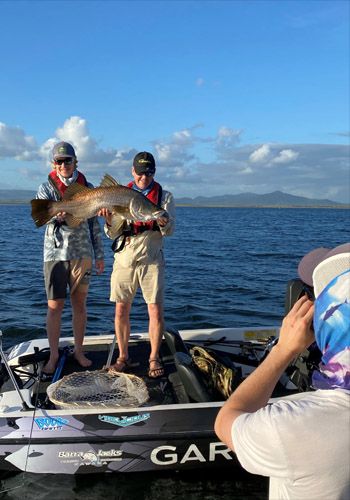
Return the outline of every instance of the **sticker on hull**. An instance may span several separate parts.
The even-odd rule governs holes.
[[[34,420],[39,429],[45,431],[49,430],[50,431],[54,431],[62,429],[63,427],[69,423],[69,420],[63,418],[57,417],[54,418],[50,417],[46,417],[42,418],[35,418]]]
[[[138,415],[132,416],[126,417],[128,416],[118,417],[111,416],[105,415],[99,415],[98,417],[100,421],[106,422],[115,425],[123,427],[129,426],[146,420],[150,418],[150,413],[145,413]]]

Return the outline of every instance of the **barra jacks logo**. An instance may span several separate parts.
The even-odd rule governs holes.
[[[67,450],[62,450],[58,452],[58,458],[61,463],[65,463],[74,464],[78,467],[83,466],[87,466],[91,465],[96,467],[100,467],[106,465],[110,462],[117,462],[122,460],[123,450],[110,449],[106,450],[100,449],[97,451],[91,449],[87,451]]]
[[[34,418],[35,422],[40,430],[46,431],[59,430],[69,423],[69,420],[59,417],[54,418],[50,417],[46,417],[44,418]]]
[[[105,415],[99,415],[98,417],[101,421],[115,425],[123,427],[129,426],[146,420],[150,418],[150,413],[144,413],[138,415],[130,416],[117,417]]]

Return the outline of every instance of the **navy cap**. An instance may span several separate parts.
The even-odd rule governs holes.
[[[53,159],[62,158],[67,158],[76,157],[75,151],[72,145],[66,142],[58,142],[54,147],[52,152],[53,158]]]
[[[137,174],[140,175],[145,173],[150,175],[154,174],[156,169],[155,166],[155,162],[154,158],[152,154],[148,152],[140,152],[134,157],[133,164],[134,169]]]

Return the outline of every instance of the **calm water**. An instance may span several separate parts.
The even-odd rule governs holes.
[[[287,280],[296,277],[297,263],[305,253],[319,246],[332,247],[350,240],[349,229],[349,211],[325,209],[257,209],[193,208],[178,207],[177,212],[177,228],[174,236],[166,240],[167,281],[165,318],[167,325],[183,329],[206,327],[251,326],[270,326],[280,322],[284,312],[284,298]],[[163,498],[166,491],[167,500],[180,498],[214,500],[267,498],[267,483],[265,478],[242,474],[234,480],[217,472],[209,475],[198,472],[184,475],[161,476],[149,473],[135,476],[108,476],[70,477],[19,475],[2,480],[2,488],[16,488],[1,497],[8,499],[101,499],[105,497],[113,499],[152,499]],[[36,229],[31,219],[28,206],[0,206],[0,328],[3,332],[4,347],[29,338],[45,336],[46,297],[44,291],[42,273],[42,251],[43,229]],[[106,270],[103,276],[94,276],[88,299],[88,335],[113,331],[113,304],[109,302],[109,278],[113,262],[110,241],[105,238],[106,258]],[[138,295],[132,310],[132,328],[134,332],[147,330],[146,307]],[[63,333],[70,335],[70,312],[68,306],[63,317]]]

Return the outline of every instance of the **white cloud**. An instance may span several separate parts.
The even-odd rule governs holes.
[[[225,160],[229,160],[231,159],[235,149],[239,143],[242,132],[242,129],[235,129],[225,126],[221,126],[218,131],[216,137],[211,140],[214,142],[214,148],[218,159]],[[210,142],[210,140],[207,141]]]
[[[261,194],[277,190],[317,198],[326,198],[338,201],[349,202],[349,146],[336,144],[290,144],[286,143],[242,144],[242,130],[224,126],[219,127],[216,133],[206,137],[199,132],[203,125],[197,124],[175,131],[167,138],[154,140],[150,151],[154,153],[157,164],[157,179],[165,186],[171,186],[176,197],[204,195],[208,196],[241,192],[249,185],[249,191]],[[0,122],[0,159],[11,160],[11,169],[6,165],[6,173],[0,186],[10,187],[11,178],[15,188],[20,178],[23,187],[36,189],[38,183],[47,175],[48,167],[43,160],[49,161],[53,145],[62,139],[72,143],[76,149],[81,168],[91,181],[97,184],[106,171],[123,183],[129,179],[132,160],[137,151],[132,145],[118,149],[117,147],[103,148],[90,133],[86,119],[76,116],[72,116],[59,126],[51,137],[41,144],[19,127],[11,127]]]
[[[11,127],[0,121],[0,159],[11,158],[18,160],[29,161],[37,158],[37,145],[35,140],[32,136],[26,135],[24,131],[19,127]]]
[[[198,77],[196,80],[196,85],[199,87],[203,86],[205,82],[203,78],[202,77]]]
[[[264,144],[252,152],[249,157],[250,162],[255,163],[261,163],[266,161],[270,158],[271,150],[269,145],[268,144]]]
[[[189,129],[185,129],[178,132],[175,132],[173,136],[174,137],[174,141],[173,142],[183,146],[191,145],[193,141],[192,133]]]
[[[182,130],[174,132],[169,139],[155,140],[153,144],[156,156],[159,161],[160,166],[172,167],[176,168],[183,167],[194,159],[195,155],[189,152],[194,146],[194,145],[197,140],[192,131],[199,126],[198,125],[191,128],[182,129]]]
[[[50,156],[53,144],[58,141],[66,141],[72,144],[75,148],[78,159],[89,163],[90,165],[94,163],[103,163],[108,164],[112,162],[117,152],[116,150],[105,151],[99,148],[95,139],[92,138],[89,133],[86,120],[78,116],[72,116],[65,121],[62,127],[56,128],[55,137],[48,139],[41,148],[41,151]]]
[[[291,163],[299,157],[299,153],[291,149],[280,149],[280,146],[277,144],[263,144],[256,149],[251,153],[249,157],[249,161],[253,164],[260,164],[269,167],[280,164],[284,164]]]
[[[242,133],[242,130],[237,130],[224,126],[223,126],[219,128],[217,136],[217,142],[225,145],[226,146],[231,146],[235,145],[239,142],[241,133]]]
[[[298,158],[299,154],[298,152],[294,151],[291,149],[285,149],[280,151],[276,157],[272,160],[272,163],[279,164],[288,163],[293,161]]]
[[[94,138],[90,134],[86,120],[78,116],[73,116],[64,121],[62,126],[57,128],[54,136],[47,140],[40,148],[40,155],[49,162],[51,161],[52,149],[55,143],[59,141],[66,141],[72,144],[75,149],[79,163],[86,174],[92,177],[94,181],[99,181],[106,172],[116,177],[121,182],[130,175],[132,160],[137,152],[135,148],[128,148],[118,149],[114,148],[102,149]]]

